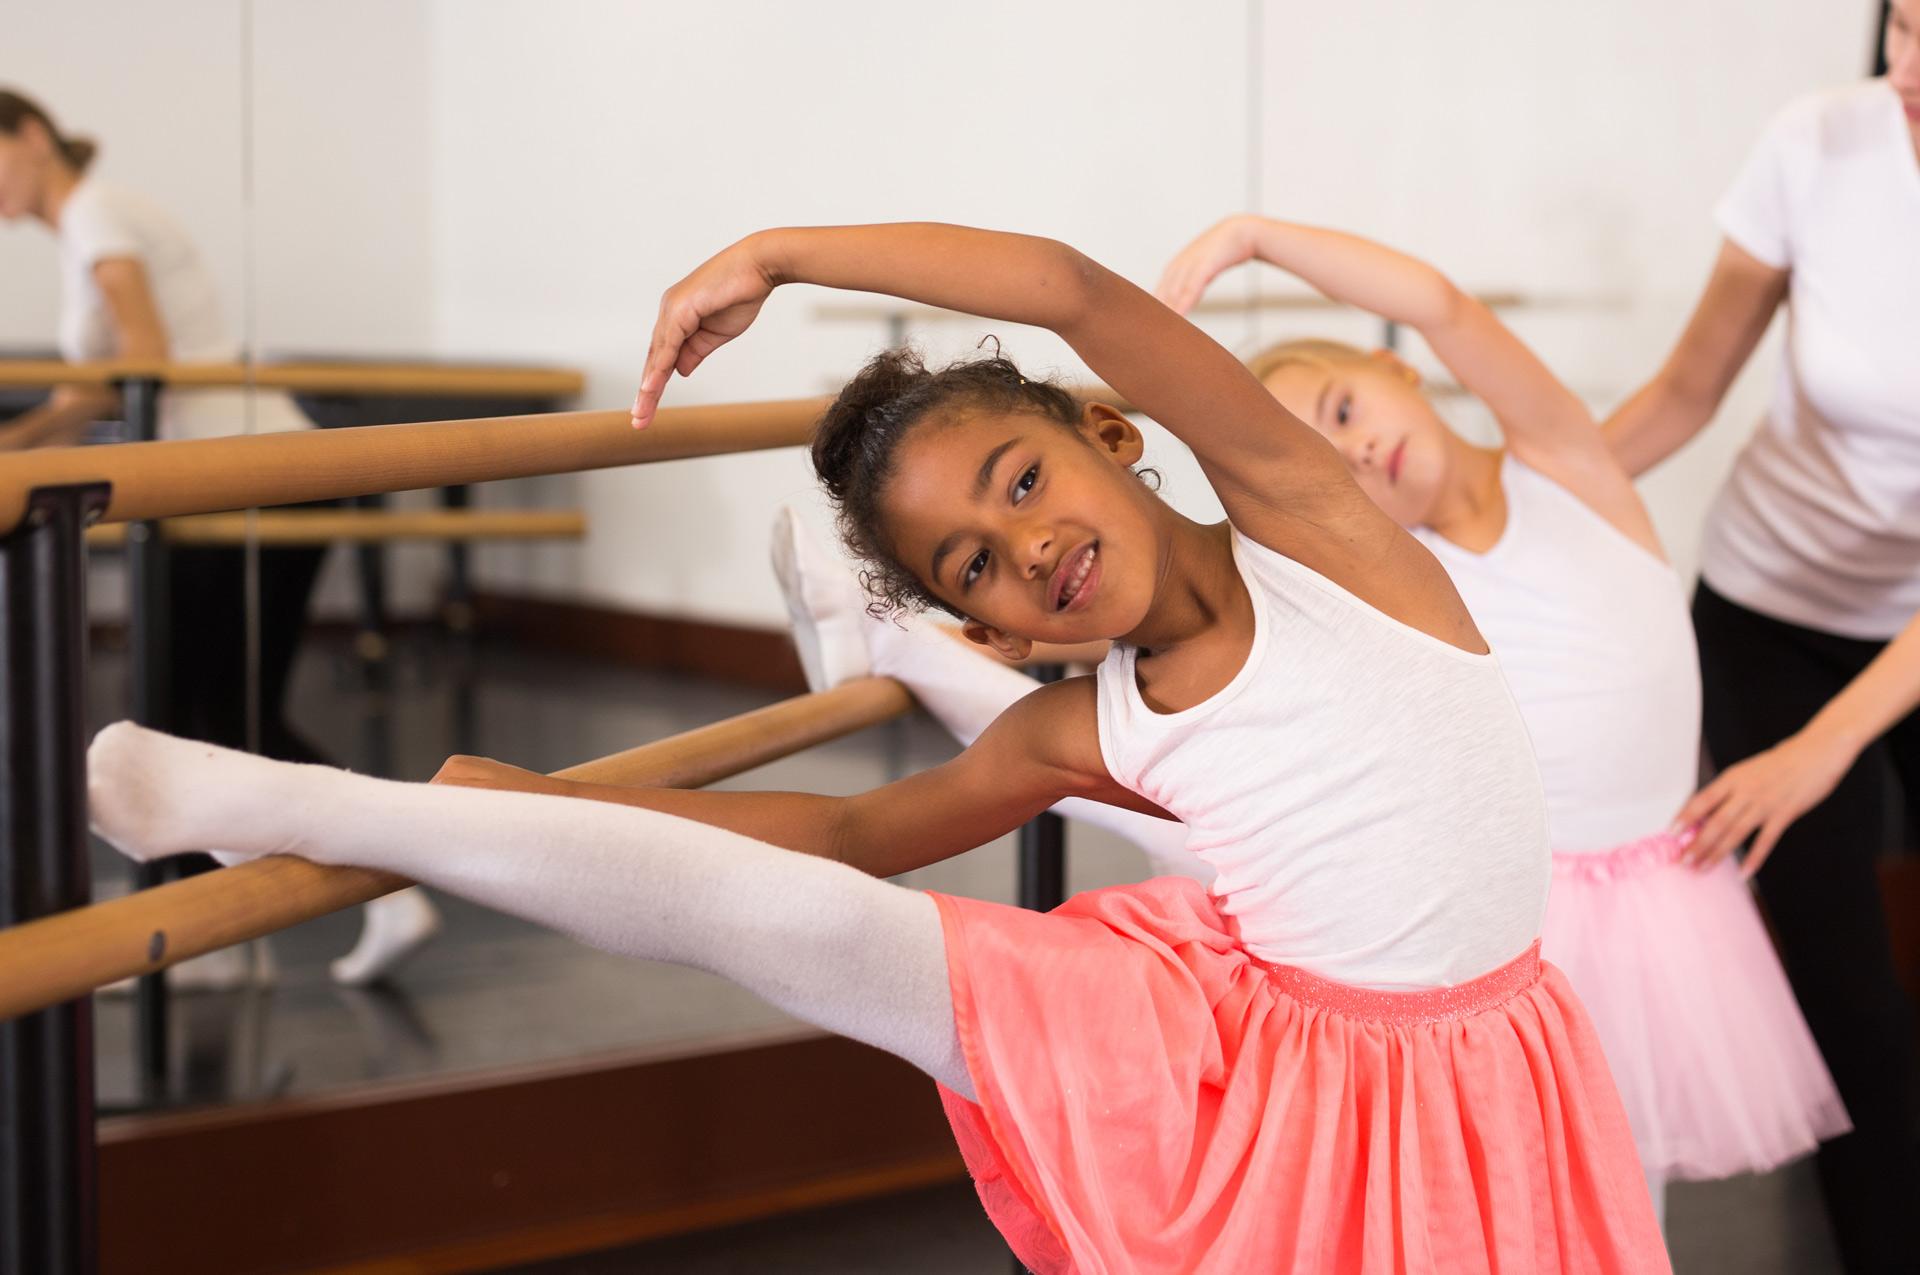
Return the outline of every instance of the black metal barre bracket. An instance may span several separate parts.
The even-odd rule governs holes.
[[[105,511],[109,491],[103,483],[35,489],[19,526],[0,539],[0,667],[7,682],[0,712],[0,926],[9,926],[90,902],[85,773],[85,528]],[[94,1080],[91,999],[86,997],[0,1025],[0,1270],[91,1274],[97,1263]]]
[[[129,605],[127,626],[133,720],[151,728],[165,730],[172,728],[169,566],[160,522],[148,521],[130,524],[127,546]],[[169,1077],[168,1049],[170,1008],[165,971],[156,971],[137,979],[135,999],[135,1040],[140,1088],[146,1102],[157,1105],[166,1099]],[[149,442],[159,438],[159,396],[164,386],[157,378],[137,377],[117,381],[123,416],[134,441]],[[134,865],[134,889],[150,889],[173,878],[173,869],[162,861]]]
[[[1021,907],[1048,912],[1065,901],[1064,818],[1047,810],[1020,827],[1018,839],[1018,901]],[[1059,681],[1064,675],[1064,668],[1057,664],[1034,665],[1028,672],[1042,684]]]

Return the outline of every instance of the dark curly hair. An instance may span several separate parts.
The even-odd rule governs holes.
[[[867,565],[860,578],[873,600],[869,610],[877,616],[933,607],[958,615],[923,586],[917,576],[901,564],[880,522],[878,498],[894,472],[899,443],[915,425],[933,415],[964,409],[1009,413],[1026,412],[1072,428],[1081,420],[1082,404],[1070,391],[1050,381],[1029,378],[997,350],[991,355],[962,360],[931,371],[920,354],[910,349],[893,349],[876,356],[843,388],[818,424],[811,455],[816,474],[836,507],[840,532],[848,549]]]

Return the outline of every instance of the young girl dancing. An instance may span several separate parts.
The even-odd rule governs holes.
[[[1472,446],[1444,425],[1421,390],[1417,373],[1393,355],[1317,340],[1286,342],[1253,359],[1250,369],[1276,398],[1338,447],[1363,490],[1438,556],[1500,660],[1530,731],[1546,788],[1554,874],[1543,933],[1543,954],[1565,971],[1589,1011],[1622,1095],[1657,1209],[1667,1180],[1716,1178],[1775,1167],[1850,1126],[1739,872],[1729,860],[1698,871],[1686,851],[1691,832],[1669,827],[1694,790],[1699,754],[1701,688],[1685,589],[1665,559],[1645,508],[1585,408],[1496,317],[1424,263],[1354,236],[1254,217],[1233,217],[1203,234],[1168,265],[1158,293],[1184,313],[1218,273],[1255,257],[1290,271],[1328,295],[1419,330],[1444,365],[1495,413],[1507,437],[1504,451]],[[812,677],[874,670],[899,678],[964,739],[1033,688],[1032,682],[941,637],[867,617],[845,572],[789,522],[776,538],[776,555]],[[1141,842],[1158,867],[1170,850],[1167,824],[1119,809],[1070,810]]]
[[[714,969],[809,1021],[898,1054],[936,1078],[985,1205],[1021,1258],[1037,1271],[1611,1272],[1668,1270],[1620,1104],[1583,1010],[1535,944],[1549,874],[1545,811],[1525,729],[1494,661],[1434,557],[1369,502],[1332,448],[1282,407],[1231,355],[1154,299],[1060,243],[941,225],[766,231],[725,250],[665,295],[634,414],[645,425],[674,369],[685,375],[748,325],[777,284],[800,281],[876,292],[1053,329],[1121,393],[1194,447],[1231,518],[1207,527],[1178,516],[1132,474],[1142,438],[1123,414],[1026,378],[998,357],[931,373],[887,355],[850,383],[823,421],[813,456],[850,537],[893,598],[944,606],[987,642],[1016,657],[1035,642],[1119,641],[1097,675],[1051,685],[1022,700],[955,761],[855,798],[597,788],[474,763],[456,777],[526,792],[407,785],[265,761],[116,724],[90,754],[95,825],[127,853],[145,857],[205,846],[389,869],[630,954]],[[879,880],[985,843],[1068,795],[1180,818],[1220,873],[1212,896],[1192,881],[1167,879],[1080,895],[1050,914],[908,890]]]

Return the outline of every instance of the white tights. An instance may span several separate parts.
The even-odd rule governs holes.
[[[323,767],[277,762],[120,723],[102,730],[89,751],[89,797],[94,828],[117,848],[141,860],[216,846],[228,859],[286,852],[321,863],[382,869],[545,925],[614,953],[693,966],[722,975],[808,1022],[895,1054],[961,1094],[972,1094],[953,1019],[942,928],[932,899],[834,862],[789,851],[679,817],[598,801],[377,780]]]

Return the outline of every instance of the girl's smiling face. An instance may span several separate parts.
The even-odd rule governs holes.
[[[1411,528],[1428,524],[1452,470],[1450,459],[1455,437],[1419,389],[1417,374],[1397,359],[1387,355],[1367,358],[1289,360],[1267,374],[1262,382],[1277,400],[1336,446],[1365,493],[1401,526]]]
[[[1070,643],[1123,637],[1146,619],[1164,570],[1163,504],[1131,471],[1142,455],[1142,436],[1126,417],[1108,406],[1089,404],[1076,427],[1033,414],[965,412],[923,422],[900,445],[898,464],[879,501],[895,559],[912,571],[931,594],[965,617],[969,633],[1018,658],[1032,641]]]

